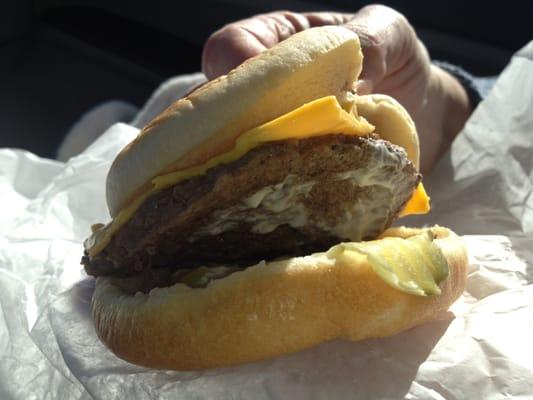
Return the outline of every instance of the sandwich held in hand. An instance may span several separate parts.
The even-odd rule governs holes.
[[[460,296],[465,284],[466,252],[457,235],[443,227],[420,229],[388,228],[397,217],[429,211],[429,200],[420,181],[418,137],[413,122],[399,103],[384,95],[358,96],[354,88],[362,67],[362,55],[357,35],[339,26],[308,29],[293,36],[179,100],[150,123],[115,159],[107,177],[107,201],[112,219],[107,225],[96,224],[86,243],[82,261],[88,274],[98,277],[91,309],[99,337],[118,357],[148,367],[191,370],[232,365],[281,355],[337,338],[360,339],[391,335],[426,321],[447,308]]]

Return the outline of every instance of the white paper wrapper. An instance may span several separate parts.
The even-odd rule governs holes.
[[[447,156],[425,182],[435,204],[431,215],[402,221],[407,224],[440,223],[466,235],[470,261],[467,290],[461,299],[433,322],[389,338],[358,342],[334,341],[294,354],[263,362],[238,367],[197,372],[174,372],[149,370],[123,362],[106,350],[96,337],[89,314],[93,280],[86,277],[79,264],[83,240],[89,233],[89,224],[108,219],[104,198],[104,180],[111,161],[119,150],[137,134],[137,130],[127,125],[115,125],[84,153],[65,164],[38,158],[24,151],[0,150],[0,330],[0,399],[54,398],[75,399],[95,398],[222,399],[269,399],[276,398],[307,399],[358,398],[460,399],[533,397],[533,352],[530,338],[533,333],[533,189],[533,47],[532,43],[517,55],[501,77],[490,95],[477,110]]]

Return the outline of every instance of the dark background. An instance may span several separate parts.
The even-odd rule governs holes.
[[[370,2],[337,0],[328,2],[239,0],[215,1],[172,1],[154,0],[138,2],[123,0],[3,0],[0,4],[0,146],[24,148],[45,157],[54,157],[58,145],[69,127],[86,111],[100,102],[119,99],[141,106],[151,93],[166,77],[199,70],[202,45],[212,32],[229,22],[261,12],[284,9],[296,11],[325,10],[353,11]],[[533,38],[533,2],[526,1],[492,2],[454,1],[398,1],[382,2],[405,14],[417,30],[433,58],[461,65],[474,74],[480,76],[497,75],[504,67],[513,53]]]

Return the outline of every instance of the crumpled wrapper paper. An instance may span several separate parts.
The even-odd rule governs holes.
[[[533,42],[514,57],[487,99],[481,104],[436,170],[425,180],[434,205],[431,215],[403,220],[405,224],[440,223],[462,233],[468,246],[470,265],[466,292],[453,306],[434,321],[389,338],[352,342],[341,340],[329,342],[295,354],[237,367],[196,372],[156,371],[132,365],[117,358],[100,343],[93,328],[89,310],[94,281],[85,275],[79,263],[84,239],[91,223],[108,220],[104,191],[105,177],[114,155],[139,132],[128,125],[116,124],[87,150],[65,164],[40,158],[23,151],[4,149],[0,154],[0,399],[29,399],[52,398],[72,399],[149,398],[167,399],[265,399],[280,398],[303,399],[368,398],[455,399],[533,397],[533,352],[531,341],[533,330],[533,177]]]

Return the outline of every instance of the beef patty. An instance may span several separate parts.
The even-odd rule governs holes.
[[[92,258],[86,253],[82,260],[88,274],[126,277],[160,267],[185,268],[224,264],[247,265],[266,259],[301,255],[323,250],[343,240],[357,241],[374,238],[390,225],[412,193],[421,177],[407,159],[405,151],[399,147],[376,137],[360,137],[341,135],[329,135],[301,140],[290,140],[268,143],[254,149],[237,161],[213,168],[204,175],[192,178],[151,195],[140,207],[132,218],[115,234],[106,248]]]

